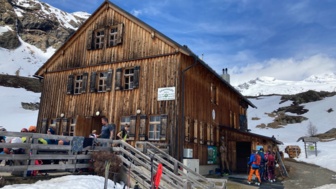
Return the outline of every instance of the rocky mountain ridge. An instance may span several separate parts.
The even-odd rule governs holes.
[[[18,48],[21,44],[19,38],[26,42],[39,48],[45,51],[50,47],[55,49],[59,48],[76,29],[88,18],[89,14],[70,14],[55,8],[38,0],[0,0],[0,47],[11,50]]]

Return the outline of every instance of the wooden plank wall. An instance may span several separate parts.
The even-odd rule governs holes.
[[[43,92],[39,114],[38,126],[41,126],[43,118],[59,118],[62,112],[69,118],[74,118],[78,115],[89,118],[95,115],[95,112],[99,110],[102,116],[108,117],[110,121],[117,125],[117,130],[121,129],[119,126],[121,116],[125,116],[136,115],[136,110],[141,109],[141,115],[155,115],[168,114],[168,120],[167,137],[171,131],[175,131],[176,123],[176,101],[157,101],[157,89],[160,87],[168,87],[178,85],[177,78],[177,55],[167,56],[141,60],[110,64],[99,65],[94,67],[79,68],[79,69],[60,72],[49,73],[45,75]],[[139,88],[131,90],[114,90],[114,76],[112,80],[112,92],[90,93],[88,87],[86,93],[75,95],[70,95],[66,94],[68,76],[72,74],[80,74],[86,72],[91,74],[91,72],[104,71],[112,69],[115,76],[115,70],[118,68],[132,67],[133,66],[140,66]],[[91,128],[86,128],[86,134],[90,132]],[[87,82],[90,83],[90,75]],[[169,136],[167,140],[171,140]],[[137,129],[136,133],[140,132]]]
[[[224,125],[230,127],[234,126],[229,124],[231,119],[230,112],[237,114],[236,115],[236,129],[239,129],[239,120],[240,106],[239,101],[240,97],[214,75],[201,64],[199,63],[185,72],[185,89],[184,93],[185,97],[185,110],[184,114],[187,119],[201,123],[206,127],[213,126],[213,145],[219,147],[220,130],[218,125]],[[198,132],[191,131],[197,134],[198,140],[196,144],[193,139],[188,142],[184,142],[184,148],[189,148],[193,149],[194,157],[200,159],[200,164],[204,165],[207,164],[207,153],[208,147],[207,143],[200,144],[199,140],[200,136],[200,123],[197,127]],[[183,56],[181,61],[182,63],[182,70],[186,68],[194,63],[194,58]],[[213,103],[211,100],[211,87],[213,84],[216,88],[217,92],[217,103]],[[205,129],[205,138],[207,138],[207,129]],[[215,119],[213,119],[213,110],[215,113]]]
[[[51,63],[48,69],[48,72],[73,68],[80,67],[93,66],[102,63],[106,63],[119,62],[127,60],[139,59],[166,54],[175,53],[177,48],[172,46],[165,41],[156,32],[152,38],[152,32],[142,24],[125,15],[119,13],[110,7],[106,9],[98,11],[89,21],[89,22],[82,26],[68,42],[50,59]],[[122,22],[124,26],[123,31],[123,40],[122,44],[114,47],[92,50],[87,50],[87,43],[89,34],[96,29],[103,28],[108,25],[118,24]]]
[[[116,123],[119,129],[120,116],[125,116],[136,115],[136,110],[141,109],[141,115],[153,115],[168,114],[168,120],[167,137],[168,143],[176,133],[170,136],[170,132],[175,132],[177,111],[176,108],[177,100],[173,101],[157,102],[157,88],[174,86],[179,87],[179,79],[178,70],[179,66],[177,50],[176,46],[142,23],[126,14],[122,14],[110,5],[107,5],[96,12],[70,39],[62,48],[58,50],[52,58],[47,63],[44,75],[44,86],[42,94],[40,111],[37,126],[41,126],[43,118],[53,119],[59,117],[62,112],[68,118],[73,118],[79,115],[89,118],[98,110],[112,122]],[[67,79],[70,74],[81,74],[85,72],[89,73],[88,84],[90,83],[90,76],[91,72],[113,70],[113,86],[116,68],[128,68],[126,67],[140,66],[140,84],[139,89],[116,91],[114,89],[110,92],[102,93],[91,93],[87,92],[79,95],[66,95],[66,88]],[[123,40],[122,44],[114,47],[92,50],[87,50],[87,43],[91,32],[96,29],[123,23]],[[89,128],[82,128],[88,131]],[[88,132],[78,132],[82,134]]]

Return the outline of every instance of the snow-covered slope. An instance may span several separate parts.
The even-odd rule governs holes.
[[[235,87],[244,95],[247,96],[253,96],[268,95],[277,94],[281,95],[286,94],[296,94],[308,91],[308,90],[323,91],[333,92],[336,91],[336,73],[327,73],[319,75],[313,75],[301,81],[294,81],[278,80],[272,77],[258,77],[257,79],[246,82]]]
[[[306,136],[308,135],[308,131],[307,127],[310,123],[317,127],[318,133],[323,133],[333,128],[336,128],[336,96],[326,98],[320,101],[312,102],[304,104],[304,108],[309,110],[308,112],[302,115],[309,119],[301,123],[289,124],[280,129],[266,128],[264,129],[255,127],[261,123],[267,124],[272,122],[274,118],[268,116],[267,113],[270,113],[274,110],[276,110],[280,107],[284,107],[289,105],[292,103],[288,101],[284,103],[280,104],[280,96],[264,96],[262,97],[248,99],[259,108],[256,109],[252,108],[248,108],[248,126],[252,133],[255,133],[270,137],[273,135],[280,141],[284,142],[284,146],[280,146],[282,150],[288,145],[296,145],[300,146],[302,152],[300,156],[297,160],[311,163],[336,171],[336,163],[329,163],[332,162],[336,162],[336,149],[334,146],[336,145],[336,141],[326,142],[317,142],[318,156],[316,157],[313,153],[309,153],[308,158],[305,158],[304,149],[304,144],[302,141],[296,142],[299,137]],[[329,113],[326,111],[333,108],[333,111]],[[252,118],[261,118],[258,120],[252,120]],[[289,115],[294,115],[292,114],[286,113]]]
[[[35,72],[42,66],[55,51],[55,49],[51,48],[44,52],[36,47],[25,42],[20,38],[19,38],[22,45],[18,48],[14,50],[10,50],[2,48],[0,48],[0,74],[18,75],[32,77]]]

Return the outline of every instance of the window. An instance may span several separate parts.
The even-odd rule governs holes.
[[[90,82],[90,91],[91,93],[96,92],[104,92],[111,91],[112,87],[112,79],[113,71],[114,70],[110,69],[106,72],[107,71],[93,72],[91,73]]]
[[[136,67],[124,68],[126,69],[120,68],[119,67],[116,71],[115,84],[115,89],[118,90],[123,90],[121,89],[127,90],[134,89],[139,87],[139,79],[140,67],[138,66],[134,66]]]
[[[107,47],[112,47],[117,45],[122,44],[123,26],[123,24],[115,24],[117,25],[109,26],[103,26],[98,29],[92,31],[92,30],[88,32],[87,41],[87,48],[88,50],[101,49]]]
[[[161,121],[160,116],[150,116],[149,129],[149,135],[148,139],[151,140],[160,140],[161,123]]]
[[[134,73],[134,68],[128,68],[130,69],[125,69],[124,74],[124,89],[133,89]]]
[[[84,93],[86,92],[88,77],[88,73],[84,73],[82,74],[70,75],[68,76],[67,89],[67,94],[79,94]]]
[[[104,47],[104,41],[105,33],[104,29],[100,29],[100,30],[95,31],[94,36],[94,45],[95,49],[100,49]]]
[[[101,72],[100,74],[99,72],[98,83],[98,87],[97,91],[100,92],[105,92],[106,90],[106,88],[107,74],[108,76],[107,72]]]
[[[118,44],[117,42],[118,38],[118,27],[111,27],[113,28],[109,28],[109,38],[108,40],[109,46],[114,46]]]
[[[75,77],[75,83],[74,90],[74,94],[81,94],[82,90],[81,92],[82,88],[83,82],[83,75],[78,75],[76,76]]]
[[[120,126],[121,128],[119,129],[125,128],[123,127],[127,124],[128,125],[130,125],[130,118],[132,117],[128,116],[123,116],[122,118],[121,116]]]
[[[214,104],[218,104],[217,87],[216,89],[216,87],[212,82],[211,87],[211,102]]]
[[[200,138],[199,142],[200,144],[204,144],[204,123],[202,122],[200,122],[200,126],[198,127],[200,127],[199,138]]]

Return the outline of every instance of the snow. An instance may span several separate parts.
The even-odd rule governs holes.
[[[325,74],[313,75],[301,81],[295,81],[279,80],[275,78],[263,76],[236,86],[237,90],[241,92],[243,95],[248,96],[271,95],[274,94],[282,95],[283,94],[295,94],[305,92],[309,90],[321,91],[336,92],[336,73],[323,73]]]
[[[8,26],[0,26],[0,36],[4,33],[10,30]]]
[[[56,50],[52,48],[48,48],[46,52],[44,52],[40,49],[36,47],[25,42],[19,37],[20,43],[21,41],[21,46],[14,50],[10,50],[2,48],[0,48],[1,61],[0,66],[0,74],[8,74],[13,75],[28,76],[32,77],[35,73],[49,58]]]
[[[76,30],[77,28],[70,24],[70,22],[77,22],[77,17],[76,19],[75,15],[79,17],[87,19],[90,15],[89,13],[83,13],[85,12],[80,13],[72,14],[65,12],[50,5],[46,3],[43,3],[37,0],[19,0],[15,3],[21,7],[30,8],[34,9],[37,5],[41,6],[41,11],[44,12],[44,15],[53,16],[55,16],[63,26]],[[20,8],[15,8],[15,13],[16,13],[18,17],[22,17],[24,12],[25,11]]]
[[[31,92],[21,88],[13,88],[0,86],[0,102],[1,106],[0,111],[0,126],[4,127],[10,131],[16,131],[18,132],[24,127],[28,128],[31,125],[36,125],[38,115],[38,111],[26,110],[21,107],[21,102],[40,102],[40,93]]]
[[[252,103],[258,107],[257,109],[251,108],[248,109],[248,123],[252,133],[255,133],[270,137],[273,135],[278,140],[282,141],[284,145],[279,146],[280,150],[284,151],[285,147],[289,145],[298,145],[301,149],[301,153],[298,158],[294,158],[298,161],[302,161],[320,166],[336,172],[336,163],[330,163],[332,162],[336,162],[336,140],[328,142],[317,142],[317,157],[314,151],[308,151],[308,158],[305,157],[304,144],[302,141],[296,142],[300,137],[308,135],[307,130],[307,126],[311,123],[318,129],[318,133],[323,133],[333,128],[336,128],[336,96],[326,98],[320,101],[312,102],[304,104],[304,108],[309,110],[308,112],[301,115],[308,118],[308,120],[301,123],[293,124],[289,124],[280,129],[264,128],[266,129],[257,128],[256,126],[262,123],[266,124],[272,122],[273,118],[268,116],[267,113],[271,113],[273,110],[277,110],[278,108],[290,105],[292,102],[288,101],[284,103],[280,104],[280,100],[281,96],[266,96],[262,97],[249,99]],[[320,189],[327,189],[336,188],[336,184],[332,184],[317,188]],[[335,110],[330,113],[326,111],[331,108]],[[258,120],[252,120],[252,118],[261,118]],[[288,156],[285,152],[285,157],[289,157]]]
[[[22,184],[8,185],[2,188],[5,189],[43,189],[47,188],[68,189],[85,189],[100,188],[104,188],[104,183],[105,179],[106,178],[97,176],[89,175],[82,175],[78,176],[70,175],[71,176],[66,176],[50,179],[52,180],[39,181],[33,184]],[[123,189],[124,184],[116,183],[116,184],[112,181],[108,179],[108,189]]]

